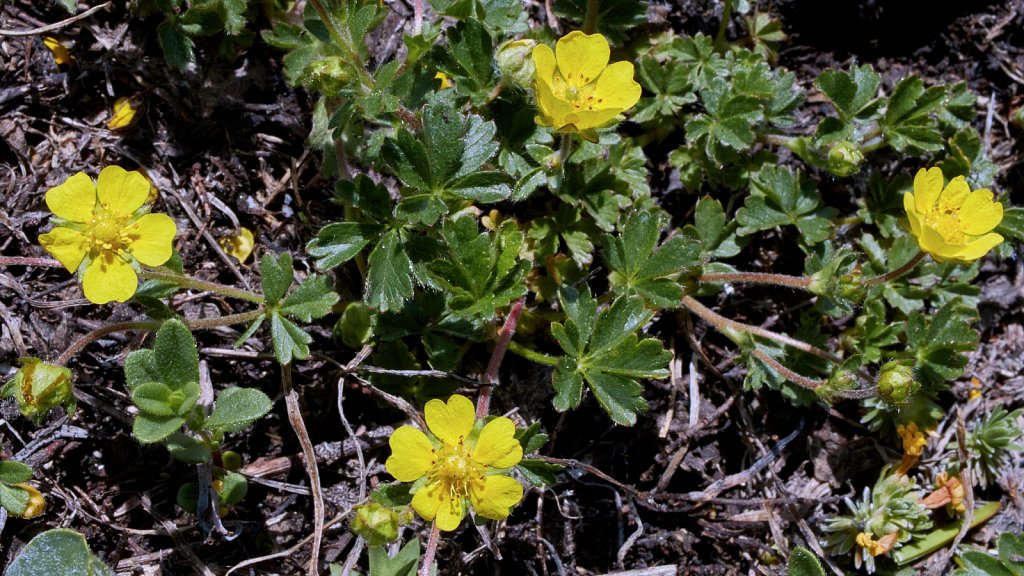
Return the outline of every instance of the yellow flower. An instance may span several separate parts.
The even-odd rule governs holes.
[[[60,185],[47,191],[45,199],[48,207],[61,220],[55,228],[39,237],[40,244],[71,273],[83,267],[82,284],[86,298],[97,305],[113,301],[122,302],[132,297],[139,282],[132,264],[136,262],[149,266],[163,265],[172,255],[172,241],[176,233],[176,224],[166,214],[150,214],[144,203],[150,192],[150,182],[138,172],[129,172],[117,166],[110,166],[101,171],[95,183],[84,171],[73,175]]]
[[[973,401],[981,397],[983,392],[981,390],[982,386],[982,382],[976,377],[972,377],[971,380],[968,400]]]
[[[46,35],[43,39],[44,45],[50,50],[57,65],[63,65],[70,64],[76,59],[70,53],[68,49],[57,39]]]
[[[113,130],[120,130],[128,127],[133,123],[138,106],[138,102],[134,99],[129,97],[120,97],[115,102],[112,109],[112,116],[107,125],[108,129]]]
[[[431,437],[410,426],[402,426],[393,433],[389,442],[393,453],[386,462],[387,471],[401,482],[425,481],[414,487],[412,508],[427,521],[435,520],[440,530],[451,531],[458,527],[465,514],[468,500],[477,515],[498,521],[507,517],[511,508],[522,498],[523,488],[519,482],[502,473],[522,460],[522,448],[514,437],[515,425],[506,417],[496,417],[481,427],[475,417],[474,405],[468,398],[455,394],[446,402],[435,399],[426,404],[424,413]]]
[[[240,227],[239,234],[223,237],[218,240],[219,245],[227,254],[232,256],[242,263],[251,255],[254,247],[254,236],[251,230],[245,227]]]
[[[905,426],[901,424],[897,426],[897,432],[902,441],[904,454],[915,456],[920,456],[923,452],[923,450],[927,443],[927,439],[924,433],[920,431],[916,423],[912,422]]]
[[[38,489],[26,483],[19,483],[12,486],[28,493],[29,497],[25,509],[20,513],[12,513],[16,516],[27,519],[33,518],[40,515],[45,512],[46,504],[43,496]]]
[[[453,87],[453,83],[449,78],[446,73],[439,71],[434,76],[434,80],[439,80],[439,89],[441,90],[448,89]]]
[[[535,86],[539,115],[534,119],[539,125],[554,127],[557,131],[578,132],[587,139],[597,140],[593,130],[610,124],[617,116],[637,103],[641,94],[641,86],[635,81],[633,64],[625,61],[608,64],[611,50],[606,39],[600,34],[587,35],[579,31],[574,31],[558,40],[554,51],[546,45],[540,43],[532,50],[532,58],[535,65]]]
[[[978,259],[1003,241],[1003,237],[991,231],[1001,222],[1003,215],[1002,203],[993,200],[993,193],[986,189],[971,191],[963,176],[954,177],[943,189],[944,178],[940,168],[934,167],[927,170],[921,168],[914,180],[914,193],[904,193],[904,206],[908,216],[912,232],[922,250],[940,262],[950,261],[965,264]]]

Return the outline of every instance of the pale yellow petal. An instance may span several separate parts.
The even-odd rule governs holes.
[[[45,197],[46,205],[54,215],[69,221],[82,223],[87,222],[92,218],[96,203],[96,185],[90,177],[82,171],[70,177],[63,183],[47,191]]]
[[[531,55],[535,68],[535,78],[538,82],[542,82],[550,85],[557,66],[554,53],[550,47],[544,44],[537,44],[534,48]]]
[[[475,422],[475,407],[469,399],[460,395],[452,395],[446,403],[438,399],[431,400],[427,403],[424,410],[425,419],[430,431],[446,445],[454,446],[460,444],[469,434]]]
[[[964,263],[969,263],[986,255],[992,249],[999,245],[1004,239],[1000,234],[994,233],[988,233],[974,240],[954,253],[951,259]]]
[[[83,291],[87,299],[96,304],[104,304],[111,301],[123,302],[131,298],[137,290],[138,284],[137,274],[128,263],[112,252],[104,251],[91,261],[87,266],[82,278]]]
[[[142,174],[136,171],[129,172],[118,166],[109,166],[99,173],[97,184],[97,194],[100,204],[111,213],[120,216],[127,216],[132,214],[144,204],[150,192],[151,184]]]
[[[444,490],[444,485],[440,482],[435,482],[425,486],[414,494],[411,504],[413,508],[420,516],[429,521],[436,521],[439,528],[444,531],[453,531],[459,526],[465,514],[465,507],[461,499],[452,497],[450,492]]]
[[[952,179],[943,191],[940,196],[938,204],[938,211],[944,213],[952,213],[958,211],[971,192],[970,188],[963,176],[958,176]]]
[[[524,492],[521,484],[513,478],[503,475],[485,476],[481,481],[473,482],[470,487],[470,497],[473,508],[477,515],[494,520],[500,520],[506,518],[509,514],[511,507],[515,506],[522,498]]]
[[[937,166],[927,170],[921,168],[916,175],[914,181],[914,190],[916,201],[917,213],[924,214],[930,211],[934,208],[943,189],[943,175],[941,171]]]
[[[429,440],[423,432],[410,426],[402,426],[393,432],[389,440],[389,444],[392,450],[392,454],[387,460],[385,465],[388,472],[400,482],[412,482],[424,476],[433,464],[434,460],[434,450]]]
[[[1002,204],[993,200],[994,196],[992,192],[986,189],[979,189],[971,193],[965,200],[960,209],[959,219],[963,232],[972,235],[984,234],[994,229],[1003,219],[1003,208]]]
[[[70,272],[76,272],[88,251],[89,245],[88,238],[81,232],[62,226],[58,226],[49,232],[39,236],[39,241],[43,248],[55,258]]]
[[[610,54],[610,47],[605,37],[600,34],[587,35],[580,31],[573,31],[557,41],[555,49],[556,60],[559,71],[568,84],[574,86],[583,86],[595,80],[608,65]]]
[[[481,431],[473,452],[472,458],[480,464],[497,468],[508,468],[517,464],[522,458],[523,452],[520,443],[514,436],[516,430],[513,422],[505,417],[498,417],[487,423]]]
[[[136,259],[143,264],[150,266],[160,266],[169,260],[172,254],[172,242],[176,232],[176,225],[173,219],[164,214],[152,213],[144,215],[126,228],[123,232],[130,238],[129,245],[129,250]]]
[[[921,228],[919,218],[916,212],[916,207],[914,194],[910,192],[906,192],[903,197],[905,210],[910,224],[912,233],[916,237],[921,234]]]

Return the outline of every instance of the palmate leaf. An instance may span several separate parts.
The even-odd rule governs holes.
[[[925,382],[941,389],[948,387],[948,382],[962,375],[967,362],[966,353],[976,349],[980,335],[972,328],[971,323],[976,317],[976,310],[966,307],[960,300],[952,300],[943,305],[933,315],[914,314],[909,317],[906,324],[907,348],[914,354],[916,372]]]
[[[789,168],[768,165],[754,175],[752,193],[747,199],[744,206],[737,213],[736,218],[740,225],[737,234],[744,236],[781,226],[796,226],[806,244],[815,244],[828,238],[832,228],[831,218],[836,212],[831,208],[819,208],[820,198],[809,180],[805,179],[800,171],[794,173]]]
[[[449,39],[448,45],[436,44],[431,52],[430,57],[435,67],[450,76],[454,83],[455,90],[462,94],[467,94],[473,103],[479,105],[485,104],[496,83],[496,77],[492,61],[494,52],[493,41],[490,34],[478,20],[470,19],[461,22],[446,32]]]
[[[640,339],[637,333],[652,317],[638,297],[620,297],[609,307],[598,312],[597,304],[587,287],[582,292],[568,287],[560,293],[560,300],[567,317],[565,323],[552,322],[551,332],[566,354],[558,363],[553,375],[553,383],[556,393],[554,405],[557,410],[562,411],[578,407],[582,399],[584,383],[612,419],[619,424],[630,426],[635,424],[638,413],[646,409],[647,405],[641,395],[642,389],[639,380],[645,378],[665,378],[668,374],[667,365],[671,357],[659,340],[651,338]]]
[[[858,66],[853,65],[849,72],[831,69],[823,71],[814,83],[836,108],[841,120],[845,123],[855,119],[865,121],[875,116],[881,107],[882,101],[877,96],[880,79],[879,74],[869,65]]]
[[[920,155],[924,153],[937,151],[943,148],[941,134],[938,129],[936,120],[930,114],[941,105],[946,93],[944,86],[933,86],[926,89],[922,80],[914,75],[903,79],[896,85],[890,98],[885,113],[879,123],[889,144],[897,151]]]
[[[670,308],[678,306],[683,294],[682,286],[676,281],[679,275],[698,266],[701,248],[699,243],[682,235],[673,236],[658,247],[658,239],[667,222],[662,214],[639,210],[630,215],[622,226],[619,237],[606,237],[604,257],[611,271],[609,280],[616,292],[624,295],[637,294],[654,308]]]

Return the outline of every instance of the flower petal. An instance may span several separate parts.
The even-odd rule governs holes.
[[[472,455],[473,460],[483,465],[498,468],[508,468],[515,465],[522,459],[523,451],[519,441],[514,437],[515,431],[515,425],[511,420],[505,417],[498,417],[487,423],[481,431]]]
[[[82,232],[58,225],[50,232],[40,235],[38,239],[43,248],[53,256],[70,272],[76,272],[88,251],[89,243],[88,239]]]
[[[503,475],[484,476],[481,481],[473,482],[470,487],[470,497],[472,505],[476,514],[485,518],[496,520],[500,520],[508,517],[511,507],[515,506],[521,499],[524,491],[522,485],[513,478]]]
[[[429,440],[423,432],[410,426],[402,426],[393,432],[389,440],[389,444],[392,450],[392,454],[387,460],[385,465],[388,472],[400,482],[412,482],[424,476],[433,464],[434,458],[434,450]]]
[[[596,101],[595,108],[605,107],[610,108],[616,108],[620,111],[626,110],[637,103],[641,95],[642,90],[640,84],[634,80],[635,73],[633,63],[624,61],[620,61],[610,65],[602,72],[596,83],[594,94]]]
[[[100,204],[108,211],[118,216],[129,216],[142,206],[149,195],[151,184],[142,174],[136,171],[129,172],[118,166],[108,166],[100,172],[97,183],[97,194]]]
[[[425,486],[414,494],[411,504],[413,508],[420,516],[429,521],[435,520],[440,529],[446,531],[456,530],[465,515],[465,507],[463,501],[458,498],[452,498],[450,492],[444,489],[443,483],[435,482]]]
[[[960,209],[959,218],[963,232],[972,235],[984,234],[994,229],[1003,219],[1003,207],[1001,203],[993,200],[994,196],[992,192],[986,189],[979,189],[971,193],[964,201]]]
[[[540,113],[535,120],[540,125],[554,127],[556,130],[566,125],[566,116],[575,110],[573,106],[564,100],[557,97],[554,93],[550,85],[542,81],[538,80],[536,84],[536,95],[538,110]]]
[[[173,219],[164,214],[153,213],[144,215],[123,230],[130,237],[129,250],[136,259],[143,264],[150,266],[160,266],[169,260],[172,254],[172,242],[176,232],[176,225]]]
[[[557,66],[554,52],[550,47],[544,44],[537,44],[533,49],[531,55],[535,68],[535,79],[540,82],[550,85],[554,75],[556,66]]]
[[[425,419],[430,431],[446,445],[455,446],[467,437],[472,429],[475,422],[475,408],[472,402],[467,398],[457,394],[450,397],[447,404],[439,399],[432,400],[427,403],[424,410]]]
[[[919,218],[916,211],[915,199],[914,194],[910,192],[906,192],[903,197],[904,203],[904,207],[910,223],[912,234],[916,237],[921,235],[921,228]]]
[[[578,30],[570,33],[557,41],[555,51],[558,68],[562,76],[569,85],[581,86],[591,83],[607,67],[610,55],[610,47],[604,36],[600,34],[587,35]]]
[[[962,263],[969,263],[986,255],[992,249],[1001,243],[1004,239],[1000,234],[994,233],[989,233],[974,240],[956,252],[952,258]]]
[[[941,234],[941,233],[927,225],[921,226],[921,234],[917,237],[918,243],[921,249],[929,254],[936,260],[940,262],[948,261],[961,248],[958,246],[952,246],[948,244]]]
[[[923,169],[919,170],[914,179],[914,190],[916,201],[917,213],[924,214],[933,210],[942,191],[943,187],[943,175],[941,171],[937,166],[927,170]]]
[[[61,184],[47,191],[45,197],[46,205],[54,215],[69,221],[82,223],[87,222],[93,217],[96,201],[96,184],[85,172],[79,172],[70,177]]]
[[[938,208],[939,212],[946,213],[951,213],[960,210],[961,206],[971,193],[970,188],[963,176],[958,176],[950,181],[939,197]]]
[[[96,304],[104,304],[111,301],[123,302],[131,298],[137,290],[138,284],[137,274],[131,266],[116,254],[110,251],[103,251],[88,264],[82,278],[83,290],[87,299]]]

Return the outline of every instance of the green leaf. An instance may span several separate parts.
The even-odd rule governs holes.
[[[818,558],[810,551],[805,548],[798,546],[792,550],[787,567],[787,576],[827,576]]]
[[[1005,237],[1015,240],[1019,242],[1024,241],[1024,208],[1018,207],[1009,207],[1004,210],[1002,222],[997,227],[995,231],[1001,234]]]
[[[260,269],[261,275],[261,283],[267,306],[272,306],[276,304],[283,298],[294,279],[294,274],[291,255],[286,252],[276,256],[269,253],[264,255],[261,259]]]
[[[683,288],[677,281],[679,276],[685,272],[694,269],[699,265],[700,243],[680,235],[671,237],[659,247],[656,243],[667,222],[661,215],[646,211],[639,211],[630,215],[622,226],[620,236],[616,238],[606,237],[604,257],[612,272],[609,278],[612,287],[622,295],[637,294],[654,308],[670,308],[677,307],[683,295]]]
[[[806,243],[812,245],[825,240],[831,234],[832,224],[830,219],[836,212],[831,208],[819,208],[820,199],[812,184],[799,170],[795,174],[787,167],[768,165],[755,174],[752,182],[755,187],[743,206],[737,213],[736,218],[740,225],[737,233],[743,236],[781,226],[792,225],[797,227]]]
[[[28,491],[16,486],[10,486],[6,484],[0,484],[0,507],[13,514],[19,515],[24,513],[29,504],[30,494]]]
[[[312,337],[299,327],[279,314],[274,313],[270,315],[272,342],[276,358],[281,365],[291,364],[292,359],[306,359],[309,355],[309,345],[312,341]]]
[[[525,429],[517,429],[515,437],[520,443],[523,449],[524,454],[529,454],[535,452],[545,445],[549,439],[548,435],[541,431],[541,422],[535,422]]]
[[[313,275],[308,277],[290,294],[281,302],[280,309],[281,313],[300,319],[304,322],[308,322],[326,315],[330,312],[333,306],[339,299],[338,294],[333,291],[329,277]]]
[[[701,245],[701,260],[717,258],[729,258],[738,254],[741,249],[737,241],[736,232],[737,224],[735,219],[730,220],[726,217],[723,207],[718,200],[705,196],[698,201],[694,210],[694,223],[683,228],[684,234],[699,241]]]
[[[204,424],[204,428],[210,430],[218,430],[226,432],[237,432],[244,429],[270,411],[272,403],[269,397],[261,391],[253,388],[245,388],[233,387],[225,390],[218,396],[211,414]]]
[[[919,376],[936,386],[948,386],[948,382],[960,377],[967,362],[966,353],[976,349],[980,336],[972,327],[970,322],[976,318],[976,310],[966,307],[957,298],[942,306],[933,315],[915,314],[908,317],[906,333],[908,344],[908,350],[912,351],[916,360],[916,370]]]
[[[640,340],[636,332],[651,319],[651,314],[637,297],[620,297],[608,308],[597,312],[597,306],[587,287],[581,293],[567,287],[559,296],[567,317],[565,324],[553,322],[551,326],[552,334],[566,353],[560,360],[553,375],[553,382],[556,392],[554,407],[561,412],[578,406],[582,396],[582,385],[584,381],[599,403],[615,422],[624,425],[635,425],[637,414],[648,406],[641,395],[642,388],[637,380],[644,378],[665,378],[668,374],[666,367],[671,357],[658,340],[651,338]]]
[[[140,385],[149,382],[159,381],[162,375],[156,365],[154,351],[149,349],[142,349],[130,353],[126,359],[124,368],[126,381],[129,390],[133,390]]]
[[[153,365],[158,375],[157,381],[162,382],[172,389],[178,389],[188,383],[197,383],[199,379],[199,360],[195,341],[187,326],[181,320],[171,319],[162,324],[157,334],[153,351]]]
[[[114,572],[110,569],[91,552],[84,537],[76,531],[65,529],[54,529],[42,533],[33,538],[21,551],[8,567],[5,576],[114,576]]]
[[[238,35],[242,33],[245,25],[245,20],[246,0],[219,0],[218,5],[221,18],[223,22],[223,27],[225,32],[230,35]]]
[[[9,484],[15,484],[27,482],[32,478],[32,471],[31,467],[23,463],[11,460],[4,460],[0,462],[0,483]]]
[[[930,113],[940,106],[945,95],[945,87],[935,86],[925,89],[923,81],[914,75],[901,80],[895,87],[891,96],[885,113],[879,123],[889,143],[896,151],[917,154],[937,151],[943,148],[941,136],[934,119]]]
[[[542,460],[533,458],[525,458],[515,467],[529,482],[535,486],[547,486],[555,484],[557,480],[556,474],[565,468],[560,465],[546,462]]]
[[[167,386],[160,382],[148,382],[135,387],[132,391],[132,402],[143,412],[153,416],[167,416],[176,415],[177,413],[171,406],[171,396],[172,390]]]
[[[318,268],[326,270],[333,268],[346,262],[361,252],[382,230],[382,226],[352,222],[340,222],[327,225],[318,232],[317,237],[309,242],[306,246],[306,251],[316,259],[315,263]]]
[[[234,505],[243,500],[247,492],[248,486],[248,482],[244,476],[235,472],[228,472],[222,479],[222,486],[218,494],[220,504],[227,506]]]
[[[420,548],[418,539],[413,539],[406,543],[394,557],[389,557],[385,546],[372,546],[368,547],[369,567],[369,573],[375,576],[416,576],[419,565]]]
[[[831,69],[823,71],[815,82],[816,87],[826,96],[836,109],[843,121],[848,122],[856,118],[863,121],[871,118],[879,111],[882,102],[877,97],[880,78],[879,74],[869,65],[858,66],[852,65],[849,72]]]
[[[365,299],[368,305],[382,312],[401,309],[405,301],[413,296],[412,264],[398,231],[388,231],[368,257],[369,270],[366,282],[366,294]]]
[[[473,104],[482,105],[486,103],[496,81],[492,59],[494,52],[492,37],[477,19],[468,19],[447,30],[448,40],[447,46],[438,43],[430,55],[437,69],[447,74],[454,82],[455,90],[462,94],[468,94]]]
[[[175,22],[166,21],[157,26],[157,35],[167,64],[176,69],[183,69],[193,60],[193,41]]]
[[[613,43],[621,43],[626,39],[625,31],[634,27],[647,23],[646,13],[648,4],[639,0],[602,0],[595,2],[584,0],[561,0],[553,5],[555,12],[558,16],[579,22],[581,27],[589,15],[594,30],[604,35]]]
[[[141,413],[136,416],[133,425],[133,434],[140,443],[147,444],[160,442],[179,430],[186,420],[184,417],[176,416],[152,416],[145,413]]]
[[[756,139],[755,126],[764,119],[761,103],[756,98],[746,95],[725,95],[722,87],[708,90],[701,90],[701,96],[707,112],[695,115],[685,126],[687,141],[699,149],[703,149],[708,159],[717,164],[721,164],[734,159],[737,152],[743,152],[750,148]]]
[[[173,457],[183,462],[196,464],[210,462],[212,457],[209,447],[204,443],[188,435],[181,432],[173,432],[164,442],[164,444]]]

